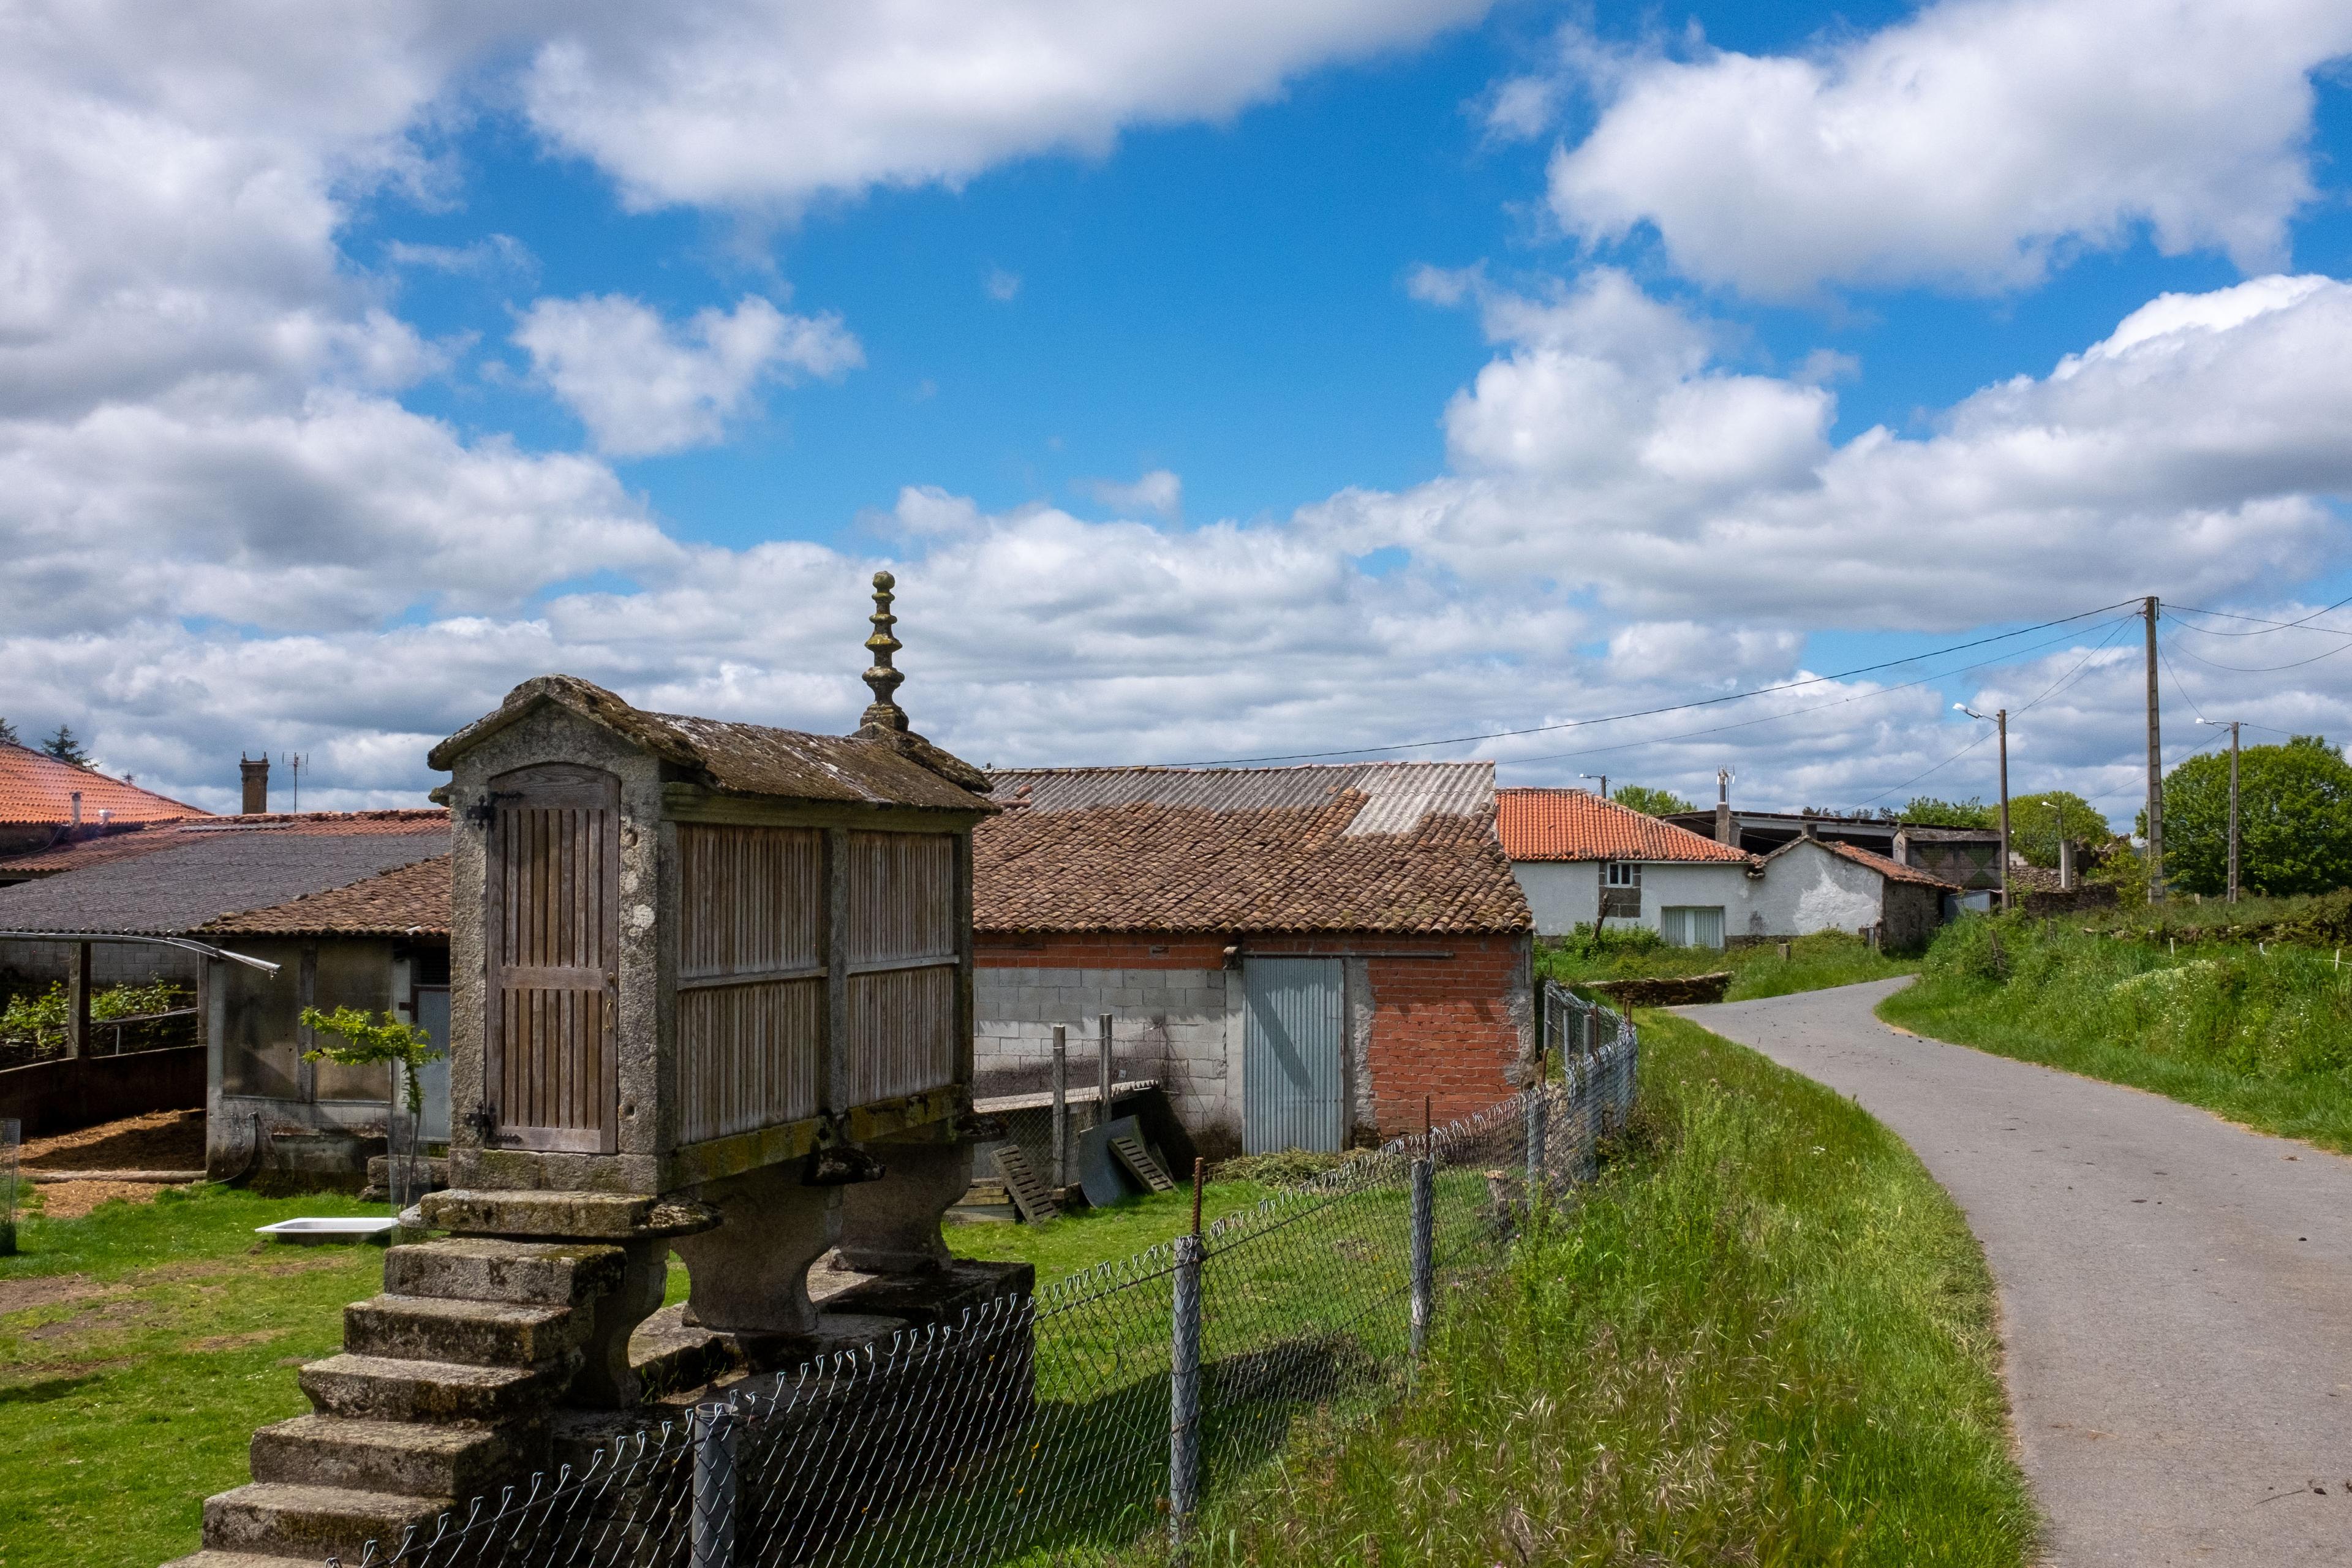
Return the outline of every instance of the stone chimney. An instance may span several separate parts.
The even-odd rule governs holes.
[[[1718,769],[1718,801],[1716,808],[1715,835],[1716,841],[1727,847],[1738,847],[1738,836],[1727,798],[1727,786],[1731,774],[1728,769]]]
[[[241,813],[248,815],[268,813],[268,763],[266,755],[259,759],[246,758],[241,752],[240,767],[242,792]]]
[[[83,804],[82,792],[77,790],[69,793],[69,826],[76,830],[82,826]]]

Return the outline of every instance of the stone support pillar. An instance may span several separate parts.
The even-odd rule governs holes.
[[[883,1180],[845,1188],[837,1266],[858,1272],[900,1274],[938,1272],[951,1261],[941,1233],[942,1216],[971,1187],[973,1143],[960,1142],[881,1144],[871,1150],[887,1170]]]

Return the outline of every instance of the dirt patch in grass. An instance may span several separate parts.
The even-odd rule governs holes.
[[[205,1114],[201,1110],[154,1112],[25,1142],[19,1157],[26,1171],[111,1170],[195,1170],[204,1167]]]
[[[118,1200],[132,1204],[151,1204],[162,1191],[170,1190],[163,1184],[98,1181],[71,1181],[45,1184],[37,1189],[40,1198],[40,1212],[45,1218],[62,1220],[83,1218],[104,1203]]]
[[[0,1316],[41,1307],[70,1302],[100,1293],[101,1288],[81,1274],[0,1279]]]

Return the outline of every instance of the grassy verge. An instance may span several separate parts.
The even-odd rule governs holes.
[[[1612,980],[1692,975],[1731,970],[1735,977],[1726,999],[1747,1000],[1859,983],[1913,973],[1919,967],[1915,958],[1880,952],[1852,934],[1822,931],[1790,941],[1789,958],[1780,957],[1778,943],[1721,950],[1666,947],[1652,931],[1637,930],[1593,936],[1587,931],[1543,946],[1537,956],[1539,974],[1570,984]]]
[[[1369,1426],[1318,1435],[1204,1519],[1202,1561],[1272,1564],[1493,1563],[2020,1564],[2032,1545],[2032,1510],[2007,1448],[1990,1277],[1957,1209],[1898,1139],[1840,1098],[1669,1015],[1646,1015],[1643,1116],[1633,1147],[1574,1211],[1523,1247],[1506,1279],[1443,1310],[1440,1336],[1412,1398]]]
[[[1920,982],[1888,999],[1878,1011],[1887,1021],[1934,1037],[2147,1089],[2206,1109],[2256,1129],[2352,1154],[2352,969],[2340,969],[2330,952],[2238,942],[2134,942],[2084,930],[2074,921],[1969,920],[1946,929],[1929,952]]]

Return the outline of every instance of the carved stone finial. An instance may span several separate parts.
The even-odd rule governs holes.
[[[873,578],[875,612],[870,618],[875,631],[865,642],[875,660],[863,678],[876,697],[865,711],[860,723],[905,732],[908,728],[908,715],[895,703],[894,695],[905,676],[892,666],[892,658],[903,646],[891,633],[897,618],[891,612],[895,579],[889,572],[877,572]]]

